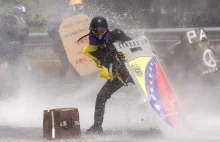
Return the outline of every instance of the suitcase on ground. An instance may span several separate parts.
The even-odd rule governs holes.
[[[44,110],[43,123],[43,130],[44,138],[49,139],[68,139],[73,138],[80,137],[81,134],[79,116],[78,109],[76,108],[58,108],[56,109]]]

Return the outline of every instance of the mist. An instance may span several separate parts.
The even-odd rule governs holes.
[[[106,80],[96,79],[91,82],[88,82],[89,85],[81,86],[80,88],[77,86],[70,86],[72,87],[71,91],[65,91],[65,87],[57,93],[34,86],[23,86],[21,90],[15,95],[5,99],[1,100],[0,109],[4,115],[0,119],[0,126],[25,127],[37,127],[42,128],[43,124],[43,111],[48,109],[68,107],[75,107],[79,109],[80,117],[81,129],[87,129],[93,122],[94,109],[95,103],[96,95],[101,87]],[[107,104],[104,125],[106,129],[143,129],[152,127],[158,125],[154,121],[154,115],[147,112],[149,106],[146,103],[142,102],[143,96],[142,96],[136,92],[132,91],[134,88],[134,86],[123,88],[123,89],[114,94]],[[50,89],[55,89],[54,87]],[[127,93],[130,91],[132,93]]]
[[[153,111],[149,103],[145,102],[146,98],[136,90],[134,85],[129,84],[129,87],[123,87],[112,96],[108,101],[106,106],[104,122],[103,126],[104,130],[119,130],[125,132],[128,130],[134,130],[139,132],[146,131],[152,128],[160,129],[166,138],[189,139],[202,140],[203,138],[208,140],[213,139],[219,139],[220,124],[219,120],[220,114],[218,109],[220,106],[219,86],[206,83],[193,78],[186,80],[179,71],[175,75],[168,75],[167,77],[170,81],[171,86],[178,101],[181,114],[181,130],[177,131],[165,125]],[[60,84],[58,82],[57,71],[53,70],[49,74],[56,74],[49,79],[43,75],[24,72],[24,83],[12,94],[8,93],[2,95],[0,101],[0,110],[3,114],[0,118],[0,126],[18,127],[43,129],[43,110],[58,108],[75,107],[79,109],[80,122],[81,128],[84,131],[90,127],[93,123],[95,103],[96,96],[99,91],[105,82],[105,80],[100,78],[98,74],[86,77],[82,79],[76,78],[71,74],[67,77],[68,83]],[[95,3],[88,6],[88,10],[91,17],[97,15],[104,16],[109,22],[110,29],[118,28],[128,30],[126,29],[148,28],[155,24],[151,21],[153,17],[144,9],[151,5],[140,7],[141,3],[128,1],[123,7],[138,3],[128,10],[124,10],[119,6],[124,4],[120,1],[118,6],[113,4],[109,7],[114,7],[113,10],[101,3]],[[58,3],[52,5],[49,1],[33,6],[32,11],[38,10],[38,14],[30,16],[31,22],[34,26],[32,27],[31,32],[37,32],[38,26],[42,26],[39,32],[45,32],[50,22],[54,15],[65,9],[66,3],[62,5]],[[28,61],[39,60],[59,60],[49,45],[45,47],[26,47],[26,52],[24,56]],[[160,26],[169,27],[169,19],[156,24]],[[129,35],[134,38],[141,35],[143,33],[136,33],[128,32]],[[148,19],[143,18],[147,12],[151,17]],[[178,76],[182,76],[181,81],[176,80]],[[6,72],[2,72],[1,76],[5,77]],[[61,10],[53,12],[55,8]],[[152,2],[151,7],[156,5]],[[152,7],[151,11],[156,10]],[[187,26],[187,22],[183,27]],[[160,19],[167,19],[165,17]],[[38,7],[40,4],[41,8]]]

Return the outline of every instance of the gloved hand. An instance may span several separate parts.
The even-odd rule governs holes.
[[[120,70],[117,71],[117,75],[123,80],[126,85],[130,82],[133,83],[133,81],[126,67],[124,65],[122,66],[121,66]]]
[[[125,53],[123,52],[118,52],[117,55],[118,59],[123,62],[126,61],[127,61],[127,57]]]

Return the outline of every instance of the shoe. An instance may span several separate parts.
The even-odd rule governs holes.
[[[103,130],[101,126],[92,125],[87,131],[86,133],[87,135],[92,134],[99,134],[97,135],[102,134],[103,134]]]

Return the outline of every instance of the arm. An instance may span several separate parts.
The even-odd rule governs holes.
[[[29,27],[28,26],[22,18],[17,18],[17,22],[14,26],[14,34],[18,40],[23,41],[28,37],[29,33]]]
[[[4,20],[5,24],[5,27],[4,25],[7,34],[11,37],[12,37],[11,40],[16,41],[21,41],[23,42],[28,36],[29,32],[29,28],[25,22],[21,17],[18,17],[14,15],[5,15],[5,20],[4,18],[5,22]]]
[[[118,29],[116,29],[111,32],[113,36],[113,40],[115,41],[119,41],[124,42],[131,40],[132,38],[125,34],[122,30]]]
[[[100,68],[101,68],[101,66],[99,60],[94,57],[94,56],[90,53],[96,51],[97,50],[97,46],[96,45],[92,45],[90,44],[86,46],[83,50],[83,54],[90,58],[91,59],[93,59],[96,64],[97,67]]]
[[[110,50],[107,54],[107,55],[104,60],[108,63],[115,63],[116,61],[117,60],[122,60],[120,61],[124,60],[120,58],[123,56],[120,56],[124,54],[121,53],[120,54],[112,44]],[[116,29],[112,31],[111,34],[112,37],[114,42],[120,41],[121,42],[125,42],[131,40],[132,38],[125,34],[122,30],[118,29]]]
[[[55,17],[50,23],[50,25],[47,32],[48,32],[49,36],[54,40],[61,40],[60,37],[59,33],[59,29],[61,22],[62,22],[61,17]]]
[[[109,70],[111,69],[112,74],[117,76],[117,74],[120,76],[118,76],[125,84],[130,81],[129,73],[128,73],[127,69],[124,64],[123,61],[125,58],[126,57],[120,57],[125,55],[123,53],[119,53],[114,46],[113,44],[112,47],[105,58],[106,62],[110,63]],[[125,42],[130,40],[132,39],[121,30],[117,29],[113,31],[113,35],[115,39],[113,40],[116,41]]]

